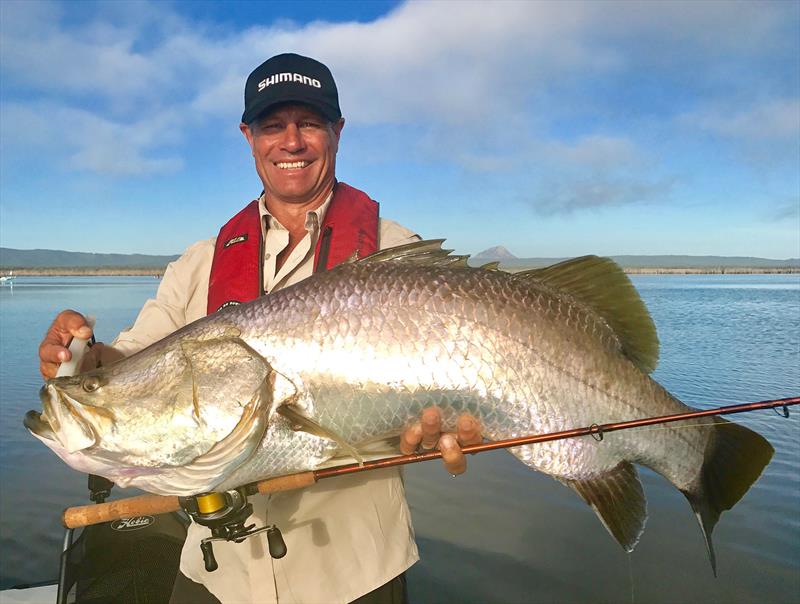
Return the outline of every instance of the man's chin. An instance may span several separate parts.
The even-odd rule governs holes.
[[[311,210],[318,207],[324,203],[333,186],[326,188],[322,188],[318,186],[297,186],[265,187],[265,192],[268,202],[274,202],[293,205],[309,205]]]

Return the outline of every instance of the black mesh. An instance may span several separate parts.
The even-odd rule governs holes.
[[[177,513],[152,516],[154,521],[150,526],[126,531],[113,530],[111,522],[87,527],[62,556],[65,577],[62,587],[65,603],[90,604],[112,603],[119,604],[168,603],[178,569],[181,550],[185,539],[188,522]]]

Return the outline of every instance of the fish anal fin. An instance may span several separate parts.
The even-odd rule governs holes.
[[[340,435],[334,431],[321,425],[319,422],[305,414],[299,406],[292,404],[284,404],[277,407],[276,412],[290,422],[295,430],[303,431],[313,435],[331,440],[337,443],[340,450],[340,455],[347,455],[353,458],[361,465],[363,465],[364,458],[355,447],[349,443]]]
[[[583,256],[543,268],[520,272],[514,275],[515,279],[535,281],[567,293],[591,308],[603,318],[617,337],[625,354],[642,370],[648,373],[652,372],[658,363],[659,343],[654,323],[644,303],[630,280],[621,268],[612,259],[593,256]]]
[[[614,469],[601,475],[585,480],[561,480],[574,489],[593,509],[608,531],[626,551],[632,552],[644,529],[647,517],[646,500],[642,486],[635,467],[630,462],[622,462]]]
[[[723,511],[731,509],[744,495],[758,478],[772,457],[774,450],[768,441],[757,433],[745,427],[715,416],[715,425],[705,449],[703,466],[693,485],[681,491],[690,503],[701,527],[712,569],[716,577],[716,562],[712,539],[712,532]]]

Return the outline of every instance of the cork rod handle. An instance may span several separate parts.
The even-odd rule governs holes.
[[[67,528],[77,528],[131,517],[147,515],[154,515],[176,511],[181,507],[177,496],[142,495],[99,504],[72,507],[65,509],[62,515],[62,524]],[[310,471],[297,474],[268,479],[255,484],[259,493],[267,493],[292,490],[313,485],[316,481],[315,473]]]
[[[62,515],[62,524],[67,528],[75,528],[117,520],[122,518],[146,515],[154,515],[180,510],[179,498],[174,496],[143,495],[100,504],[72,507],[65,509]]]

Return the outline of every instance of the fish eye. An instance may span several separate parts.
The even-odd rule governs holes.
[[[85,392],[93,392],[100,388],[101,384],[99,379],[95,376],[89,376],[84,378],[81,384],[82,387]]]

